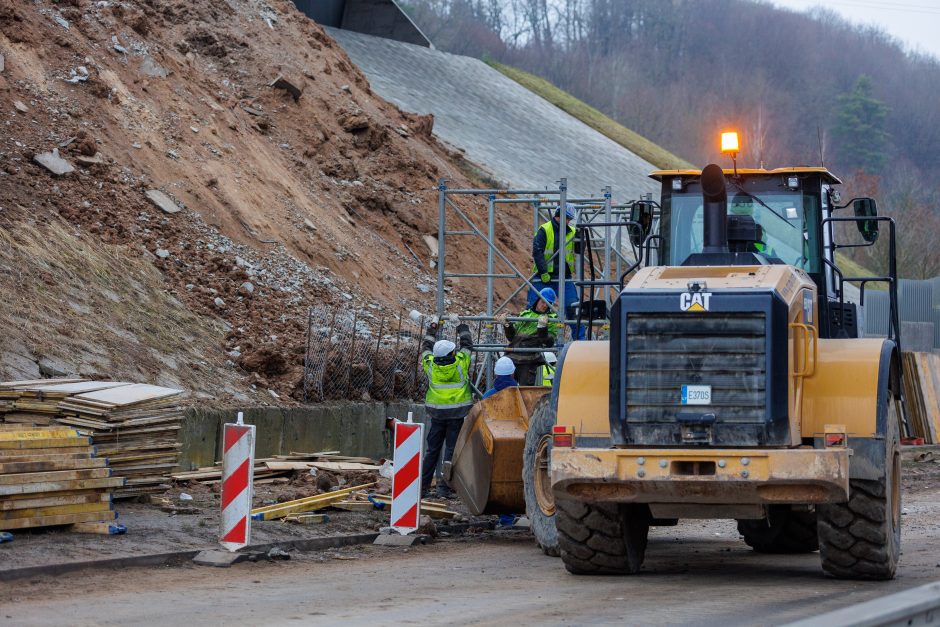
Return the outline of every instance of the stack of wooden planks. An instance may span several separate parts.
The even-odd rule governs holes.
[[[938,436],[940,432],[940,356],[931,353],[915,352],[905,352],[902,356],[906,405],[908,419],[909,437],[923,439],[925,444],[935,444],[940,443]]]
[[[128,479],[126,484],[113,493],[117,499],[164,491],[168,488],[167,479],[178,463],[180,445],[177,434],[184,414],[176,402],[181,390],[151,385],[109,381],[87,381],[79,379],[48,379],[37,381],[19,381],[0,384],[0,399],[14,404],[2,417],[7,424],[40,425],[57,424],[76,428],[83,434],[92,436],[99,453],[109,458],[114,475]]]
[[[81,435],[76,429],[61,427],[22,427],[18,425],[3,425],[0,429],[0,530],[13,530],[37,527],[113,520],[112,491],[124,485],[124,478],[112,477],[107,458],[97,456],[89,437]]]
[[[313,468],[335,472],[362,471],[378,471],[381,467],[376,460],[365,457],[344,456],[337,451],[325,451],[313,453],[300,453],[292,452],[288,455],[279,455],[269,458],[255,459],[254,484],[276,483],[280,480],[286,481],[296,470],[307,470]],[[221,482],[222,471],[221,462],[217,462],[215,466],[199,468],[192,471],[172,474],[172,479],[176,481],[195,481],[206,484],[213,484]]]

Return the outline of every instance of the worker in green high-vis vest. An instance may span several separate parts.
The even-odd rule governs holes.
[[[560,206],[553,219],[540,225],[533,238],[532,254],[534,263],[532,285],[535,289],[529,289],[527,304],[530,309],[535,303],[541,290],[546,287],[557,289],[559,276],[560,258],[565,262],[565,287],[558,313],[559,318],[565,318],[568,306],[578,301],[577,289],[574,284],[574,276],[577,245],[575,240],[576,230],[569,222],[575,218],[575,207],[569,203],[563,210]],[[571,324],[572,338],[585,339],[586,328]]]

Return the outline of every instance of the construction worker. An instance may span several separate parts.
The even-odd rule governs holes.
[[[563,257],[565,265],[565,273],[566,279],[561,310],[566,313],[569,305],[578,301],[577,289],[574,284],[575,255],[576,251],[575,237],[576,231],[569,221],[575,219],[575,206],[568,203],[565,208],[559,207],[553,219],[540,225],[533,238],[532,254],[534,263],[532,285],[528,293],[527,306],[532,307],[537,300],[538,292],[545,287],[556,287],[559,279],[559,260]],[[571,324],[572,337],[584,340],[586,328]]]
[[[459,347],[452,341],[438,338],[442,325],[435,321],[430,324],[422,343],[421,362],[429,384],[425,399],[426,412],[429,423],[425,456],[422,467],[422,496],[428,496],[443,446],[445,463],[451,459],[462,424],[473,403],[471,391],[470,368],[472,337],[468,325],[460,323],[458,315],[452,314],[448,320],[457,324]],[[447,485],[438,485],[437,492],[438,497],[449,497],[454,493]]]
[[[555,291],[550,287],[545,287],[540,291],[538,299],[533,306],[520,312],[517,316],[528,320],[509,323],[505,314],[497,315],[497,322],[502,324],[506,337],[509,342],[510,356],[516,367],[516,379],[520,385],[537,385],[536,370],[543,362],[541,352],[524,352],[512,353],[512,348],[548,348],[555,345],[558,332],[562,327],[556,322],[557,316],[550,308],[556,301]]]
[[[487,398],[508,387],[519,386],[514,376],[516,369],[515,363],[508,357],[504,356],[499,358],[494,366],[494,371],[495,377],[493,387],[486,391],[482,398]]]
[[[545,364],[539,367],[536,379],[541,386],[551,387],[554,382],[555,369],[557,362],[557,357],[554,352],[547,351],[542,353],[544,363]]]

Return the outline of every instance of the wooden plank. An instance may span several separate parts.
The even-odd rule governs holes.
[[[929,354],[927,358],[927,364],[931,382],[938,400],[938,406],[940,404],[940,356],[933,354]],[[934,429],[940,434],[940,405],[937,411],[934,416]]]
[[[91,444],[91,437],[77,436],[75,437],[66,437],[46,439],[25,440],[11,441],[0,441],[0,449],[7,450],[19,450],[49,448],[60,448],[69,447],[86,446]]]
[[[114,520],[116,517],[116,512],[112,511],[103,511],[78,514],[73,514],[7,521],[0,521],[0,530],[11,530],[27,528],[62,525],[83,522],[107,520]]]
[[[927,353],[917,353],[918,371],[920,386],[924,396],[925,408],[925,428],[930,437],[928,443],[933,444],[938,443],[938,435],[936,426],[938,415],[940,412],[940,403],[938,403],[938,392],[935,387],[933,377],[931,373],[931,355]]]
[[[264,463],[268,469],[277,471],[294,470],[301,470],[315,468],[324,470],[341,472],[344,471],[377,471],[381,469],[381,466],[367,464],[346,462],[327,462],[309,461],[305,462],[291,461],[268,461]]]
[[[83,378],[72,377],[72,378],[65,377],[63,378],[27,380],[13,381],[0,383],[0,388],[9,389],[13,389],[48,384],[71,383],[85,381]]]
[[[118,387],[132,384],[131,382],[109,381],[78,381],[66,383],[50,383],[46,385],[31,386],[31,389],[35,389],[40,390],[43,394],[56,393],[63,393],[67,395],[86,393]]]
[[[0,496],[54,492],[97,488],[122,487],[126,481],[124,477],[109,477],[107,478],[81,479],[32,483],[10,486],[0,486]]]
[[[92,447],[82,447],[86,451],[62,454],[55,453],[45,454],[33,454],[29,451],[9,451],[18,453],[20,454],[7,456],[0,455],[0,464],[36,461],[60,461],[86,459],[96,458],[96,453]],[[51,450],[58,451],[64,449],[53,449]]]
[[[111,476],[111,468],[104,467],[102,468],[97,468],[40,472],[32,472],[0,475],[0,489],[4,486],[10,486],[23,485],[35,483],[104,478]]]
[[[302,513],[325,507],[334,502],[345,500],[351,492],[371,487],[375,483],[370,483],[287,502],[251,510],[253,520],[270,520],[280,518],[290,514]]]
[[[62,428],[32,429],[25,429],[9,431],[0,431],[0,442],[8,441],[29,440],[42,440],[75,437],[79,434],[73,429],[66,427]]]
[[[329,517],[324,514],[317,514],[304,513],[300,514],[293,514],[285,517],[283,521],[306,525],[313,524],[321,524],[329,521]]]
[[[133,384],[128,386],[76,395],[73,398],[75,402],[85,402],[107,404],[115,407],[133,405],[152,400],[171,398],[182,394],[182,390],[146,384]]]
[[[368,501],[340,501],[331,505],[331,507],[343,510],[357,512],[378,511],[374,504]]]
[[[0,475],[8,474],[29,473],[40,473],[50,471],[77,470],[82,469],[107,467],[108,463],[107,458],[90,458],[88,459],[67,459],[55,461],[31,461],[13,462],[7,463],[0,461]]]
[[[73,514],[110,511],[114,506],[109,502],[92,502],[92,503],[50,506],[4,511],[0,511],[0,521],[27,518],[33,518],[53,516],[68,514]]]
[[[63,494],[59,496],[27,495],[32,498],[23,498],[19,499],[7,498],[0,500],[0,512],[28,508],[101,502],[111,502],[111,495],[107,492],[103,492],[99,490],[76,494],[72,493]]]

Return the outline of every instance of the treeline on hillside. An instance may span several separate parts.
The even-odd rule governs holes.
[[[814,165],[825,163],[847,181],[847,194],[876,193],[880,208],[899,219],[901,243],[917,249],[902,264],[903,275],[915,278],[940,274],[940,247],[923,245],[916,231],[939,232],[940,192],[935,174],[940,164],[940,63],[935,58],[906,53],[899,43],[881,31],[855,26],[828,11],[799,13],[748,0],[406,0],[405,7],[438,48],[459,54],[495,59],[539,75],[676,154],[696,163],[724,162],[718,151],[717,132],[728,127],[741,131],[743,144],[739,164],[751,166]],[[869,255],[860,261],[881,265]]]

